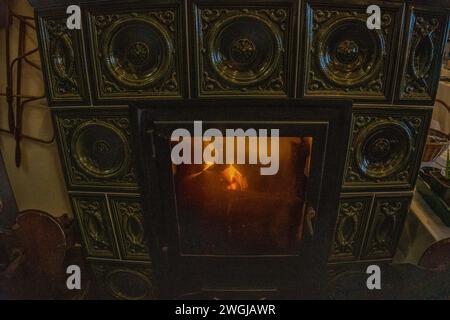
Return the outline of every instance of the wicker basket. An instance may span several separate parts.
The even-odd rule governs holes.
[[[422,161],[427,162],[433,161],[437,158],[446,150],[447,150],[450,144],[450,134],[447,134],[438,130],[430,129],[428,133],[427,140],[423,157]],[[436,103],[442,105],[450,114],[450,108],[447,104],[440,100],[436,100]]]
[[[427,162],[433,161],[437,158],[449,147],[450,143],[450,137],[444,133],[440,131],[434,129],[430,129],[428,133],[427,141],[422,161]]]

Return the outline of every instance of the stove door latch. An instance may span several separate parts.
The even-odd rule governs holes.
[[[314,208],[312,206],[308,206],[306,212],[306,225],[307,231],[312,239],[314,237],[314,233],[313,222],[316,216],[316,212]]]

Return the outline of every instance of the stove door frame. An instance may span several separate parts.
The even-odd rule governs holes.
[[[337,214],[350,128],[352,104],[346,100],[244,100],[203,100],[151,101],[134,105],[130,108],[136,159],[139,169],[139,182],[144,198],[144,214],[146,234],[151,248],[154,279],[161,298],[194,298],[213,297],[225,292],[234,292],[239,297],[246,297],[245,293],[261,292],[261,297],[290,298],[308,298],[321,296],[326,273],[326,266]],[[214,122],[247,123],[253,128],[280,128],[280,136],[299,135],[313,137],[312,178],[308,184],[308,201],[316,211],[313,235],[302,240],[298,255],[270,255],[265,256],[245,255],[233,256],[180,254],[178,225],[172,175],[170,167],[170,133],[173,128],[186,127],[195,120],[203,121],[204,131],[208,126],[213,127]],[[314,159],[324,155],[321,163],[315,164]],[[242,127],[235,124],[229,128]]]

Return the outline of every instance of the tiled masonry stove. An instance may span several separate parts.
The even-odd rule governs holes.
[[[83,246],[99,284],[113,297],[129,299],[152,298],[195,290],[187,280],[183,290],[172,290],[181,282],[176,277],[164,283],[173,271],[174,259],[183,265],[190,257],[174,256],[170,245],[165,260],[158,233],[149,234],[149,245],[145,244],[144,229],[153,229],[170,236],[171,224],[148,226],[154,218],[149,207],[168,203],[169,194],[163,193],[159,199],[152,198],[158,192],[145,187],[159,180],[153,175],[138,186],[143,179],[141,164],[150,154],[141,154],[138,126],[143,123],[136,117],[132,126],[128,105],[135,105],[133,115],[143,112],[145,125],[155,124],[157,131],[165,128],[160,122],[169,121],[178,114],[185,114],[185,119],[219,121],[239,113],[232,107],[241,109],[243,118],[235,117],[229,121],[285,121],[282,145],[285,176],[273,181],[256,180],[248,167],[212,168],[192,188],[186,178],[198,171],[196,167],[180,167],[176,171],[162,170],[175,187],[193,191],[207,185],[209,194],[196,198],[187,193],[177,200],[189,204],[189,209],[179,205],[178,218],[187,222],[180,231],[180,248],[189,255],[291,254],[299,240],[294,230],[306,230],[307,221],[289,214],[305,204],[302,174],[312,178],[318,163],[308,158],[322,147],[320,135],[306,134],[286,121],[307,121],[316,116],[327,122],[327,114],[319,112],[328,105],[310,102],[295,109],[280,101],[277,108],[271,100],[346,98],[354,100],[347,150],[336,151],[336,159],[346,156],[337,214],[335,225],[326,227],[333,217],[333,210],[317,216],[314,233],[328,232],[334,237],[320,246],[318,255],[305,255],[320,264],[322,252],[329,251],[328,266],[332,274],[344,268],[362,266],[368,262],[388,262],[392,259],[412,195],[437,89],[443,46],[447,39],[449,1],[360,1],[352,0],[218,1],[186,0],[150,1],[63,1],[29,0],[36,10],[39,41],[48,99],[51,108],[68,190],[83,237]],[[78,3],[82,8],[83,30],[67,30],[66,25],[66,6]],[[381,7],[381,30],[366,29],[367,6],[373,4]],[[222,228],[234,222],[252,226],[251,233],[235,227],[232,238],[244,243],[237,248],[222,240],[230,235]],[[213,293],[203,292],[206,297],[221,296],[215,288],[240,286],[209,281]],[[222,264],[209,260],[206,264],[195,256],[194,266],[203,265],[221,271]],[[216,215],[217,227],[206,226],[202,215],[210,215],[212,210]],[[295,276],[291,269],[269,269],[282,276],[274,277],[284,283],[283,276]],[[229,261],[224,266],[231,279],[240,280]],[[273,184],[295,185],[295,196],[287,188],[270,189]],[[265,283],[269,292],[255,293],[255,297],[270,296],[274,285]],[[281,237],[276,233],[284,227],[293,226],[292,230]],[[329,200],[312,205],[333,206],[332,194]],[[218,99],[208,107],[198,100]],[[339,112],[335,103],[333,109],[336,114],[346,113],[345,103]],[[301,243],[315,243],[304,233]],[[195,108],[200,108],[201,118],[195,119]],[[324,162],[324,170],[338,165]],[[346,132],[344,128],[333,137],[337,139]],[[231,214],[245,220],[227,220]],[[168,190],[168,183],[161,183],[160,190]],[[254,272],[254,283],[259,283],[258,272]],[[161,165],[167,165],[162,156],[157,158]],[[259,204],[262,210],[254,210],[252,203]],[[247,262],[249,270],[256,270],[251,262]],[[260,229],[269,234],[260,238]],[[238,215],[244,207],[248,215]],[[169,244],[175,240],[169,236],[165,241]],[[260,215],[260,219],[250,219],[252,215]],[[154,144],[161,140],[154,134]],[[150,112],[157,117],[145,118]],[[270,226],[262,226],[265,218]]]

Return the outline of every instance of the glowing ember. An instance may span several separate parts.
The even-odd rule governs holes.
[[[227,190],[235,190],[244,191],[248,189],[248,185],[247,180],[233,165],[231,165],[221,172],[222,177],[228,182]]]

